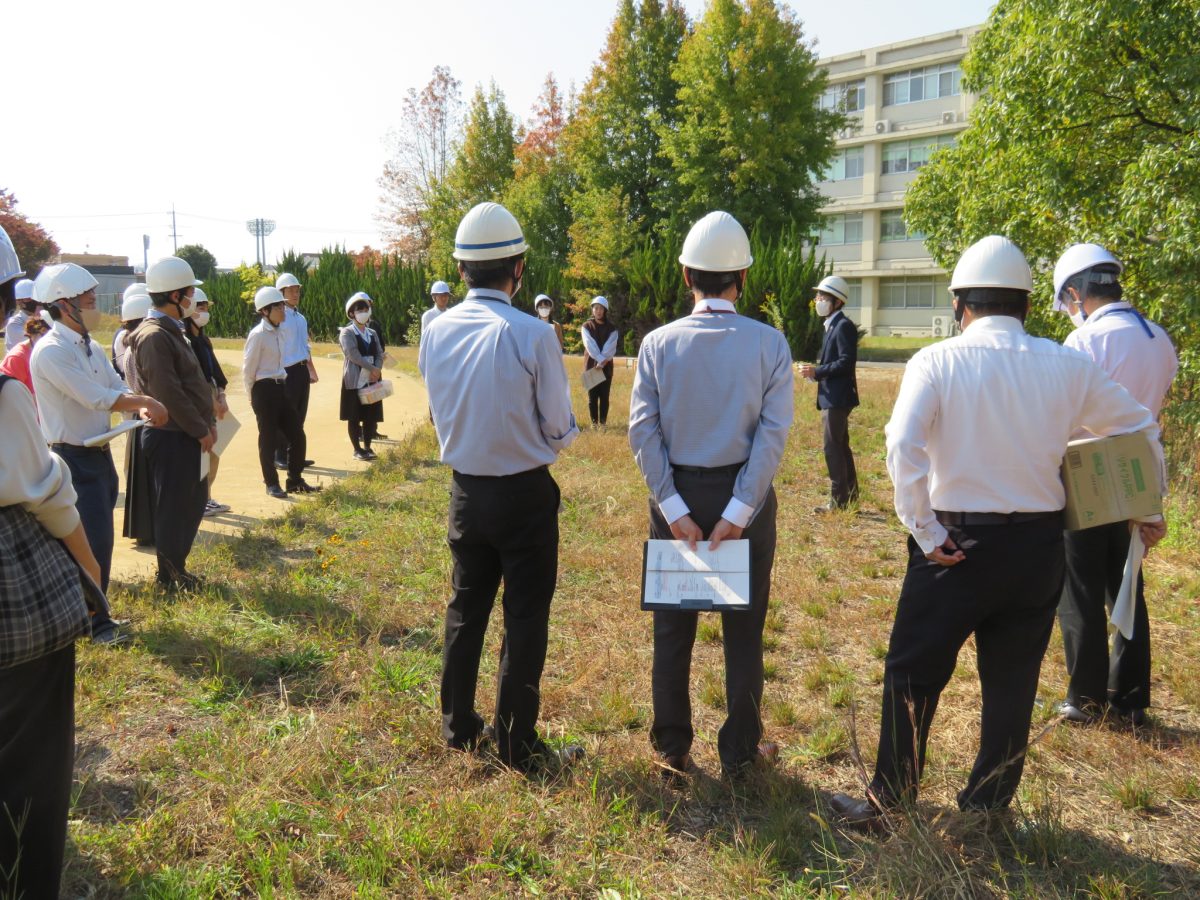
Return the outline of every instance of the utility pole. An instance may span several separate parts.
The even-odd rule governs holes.
[[[176,224],[176,217],[174,205],[172,203],[172,231],[171,235],[173,240],[173,249],[176,253],[178,248],[177,243],[178,234]]]

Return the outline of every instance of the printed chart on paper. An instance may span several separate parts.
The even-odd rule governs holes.
[[[642,609],[709,610],[722,611],[747,610],[750,604],[750,579],[749,542],[745,540],[725,541],[715,551],[709,550],[705,542],[699,543],[695,551],[689,549],[685,542],[669,540],[650,540],[645,543]]]

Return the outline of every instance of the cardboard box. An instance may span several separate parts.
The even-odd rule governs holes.
[[[1068,530],[1077,530],[1162,513],[1159,465],[1148,437],[1142,432],[1074,441],[1070,442],[1062,466],[1062,477],[1066,492],[1065,522]]]

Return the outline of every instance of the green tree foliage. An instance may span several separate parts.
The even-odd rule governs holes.
[[[1200,259],[1200,103],[1200,5],[1194,0],[1000,0],[964,62],[964,86],[982,95],[958,144],[934,155],[906,195],[906,217],[911,227],[921,229],[938,263],[949,268],[966,245],[988,233],[1003,233],[1019,243],[1038,273],[1032,327],[1045,333],[1062,334],[1068,327],[1064,317],[1049,315],[1050,275],[1056,257],[1072,242],[1094,240],[1110,248],[1127,264],[1124,280],[1130,298],[1169,328],[1184,364],[1173,394],[1172,416],[1192,430],[1200,426]]]
[[[816,224],[822,200],[813,186],[833,151],[833,131],[841,124],[841,115],[817,108],[817,100],[826,83],[796,17],[775,0],[712,0],[692,34],[684,42],[673,74],[679,90],[673,120],[661,129],[663,146],[675,169],[675,209],[691,220],[713,209],[726,209],[742,221],[775,230],[795,223],[805,227]]]
[[[670,186],[674,177],[659,134],[672,126],[677,89],[671,73],[688,27],[686,12],[677,0],[621,0],[603,51],[581,94],[579,107],[566,136],[567,154],[580,182],[571,198],[571,275],[591,281],[613,294],[613,286],[620,282],[628,254],[638,237],[648,235],[669,213]]]
[[[29,220],[26,216],[16,210],[17,198],[7,190],[0,189],[0,223],[12,241],[19,260],[30,278],[34,278],[43,266],[59,253],[59,247],[50,235],[38,224]]]
[[[290,273],[304,284],[308,270],[307,263],[302,255],[290,249],[280,257],[276,264],[275,269],[277,276],[284,273]]]
[[[200,244],[188,244],[177,249],[175,255],[188,262],[197,278],[206,281],[212,277],[217,267],[217,261],[214,255]]]

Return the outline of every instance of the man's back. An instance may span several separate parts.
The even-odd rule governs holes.
[[[1063,345],[1087,355],[1114,380],[1120,384],[1157,418],[1164,398],[1175,376],[1178,366],[1177,355],[1168,335],[1160,326],[1143,318],[1125,301],[1106,304],[1090,316],[1084,325],[1068,336]]]

